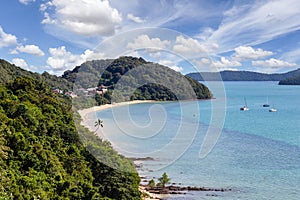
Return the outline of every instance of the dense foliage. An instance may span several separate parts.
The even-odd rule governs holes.
[[[300,85],[300,74],[293,76],[289,78],[281,80],[279,83],[279,85]]]
[[[81,130],[76,130],[72,115],[70,99],[54,94],[49,87],[44,82],[31,78],[18,77],[14,81],[0,85],[0,199],[101,199],[105,197],[115,199],[140,199],[140,194],[138,190],[139,178],[133,166],[132,162],[119,155],[115,152],[107,141],[103,141],[99,139],[85,128],[81,126],[76,126]],[[97,160],[97,154],[111,162],[110,166],[118,165],[128,169],[129,172],[121,172],[105,165]],[[88,140],[80,140],[77,131],[81,131]],[[92,150],[96,158],[90,154]],[[80,120],[77,114],[75,120]]]
[[[48,74],[50,73],[44,72],[42,75],[38,73],[34,73],[29,71],[27,71],[4,60],[0,59],[0,83],[6,83],[9,81],[13,81],[16,77],[20,76],[25,77],[23,76],[31,77],[46,83],[50,86],[54,88],[58,88],[62,90],[71,90],[72,88],[72,83],[60,77],[53,75]]]
[[[190,73],[186,75],[198,81],[221,81],[219,80],[228,81],[278,81],[294,76],[298,74],[300,75],[300,69],[299,69],[285,73],[279,74],[267,74],[255,72],[245,71],[232,71],[212,72]]]

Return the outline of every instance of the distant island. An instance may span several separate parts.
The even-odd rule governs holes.
[[[297,74],[297,75],[284,79],[279,82],[279,85],[300,85],[300,74]]]
[[[279,81],[293,77],[298,76],[296,75],[300,76],[300,69],[298,69],[285,73],[280,73],[268,74],[255,72],[247,71],[231,71],[211,72],[203,72],[199,73],[199,72],[194,73],[190,73],[186,75],[198,81],[220,81],[220,77],[222,81]]]

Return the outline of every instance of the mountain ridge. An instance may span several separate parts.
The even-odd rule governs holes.
[[[300,68],[295,70],[294,70],[284,73],[277,73],[269,74],[257,72],[249,71],[231,71],[211,72],[200,72],[189,73],[185,75],[188,76],[198,81],[250,81],[279,81],[299,74],[300,76]]]

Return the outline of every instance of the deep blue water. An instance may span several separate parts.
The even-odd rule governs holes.
[[[200,186],[218,188],[231,188],[232,192],[193,192],[180,196],[169,196],[170,199],[272,199],[286,199],[293,200],[300,199],[300,104],[300,86],[280,86],[275,82],[224,82],[225,96],[218,92],[213,90],[216,99],[207,101],[196,101],[138,104],[101,111],[97,115],[105,122],[102,131],[102,137],[112,142],[113,146],[121,153],[129,157],[152,157],[155,161],[143,161],[138,173],[148,179],[157,178],[164,172],[168,173],[172,183],[184,185]],[[208,129],[212,126],[216,128],[222,128],[221,134],[211,152],[203,158],[199,158],[199,153]],[[274,113],[267,112],[269,108],[261,107],[268,99],[270,105],[275,107],[278,111]],[[244,105],[244,96],[250,111],[240,111],[239,108]],[[223,110],[225,118],[224,127],[222,123]]]

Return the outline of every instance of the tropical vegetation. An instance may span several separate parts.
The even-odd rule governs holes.
[[[103,141],[90,132],[85,128],[79,125],[77,131],[74,120],[79,124],[79,117],[76,113],[72,116],[71,100],[62,95],[53,93],[50,87],[43,81],[27,77],[17,77],[14,81],[0,84],[0,199],[122,199],[140,199],[140,193],[138,187],[140,180],[132,162],[117,154],[107,141]],[[97,159],[97,154],[103,158],[108,158],[105,164]],[[80,131],[89,140],[82,140],[77,132]],[[127,169],[122,171],[113,166],[122,166]]]

